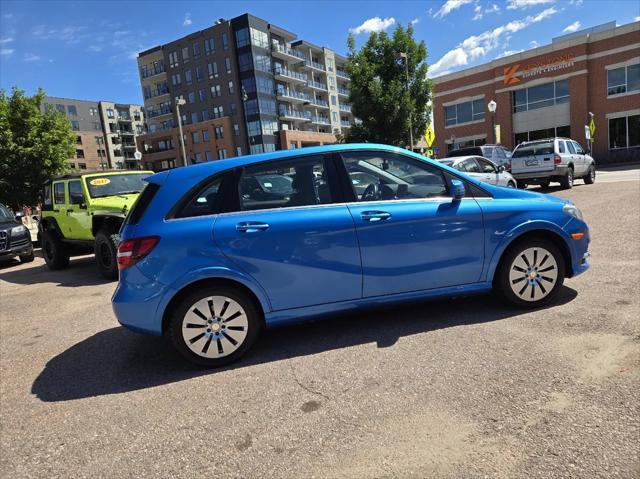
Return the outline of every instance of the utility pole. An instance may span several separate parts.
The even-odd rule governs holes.
[[[405,72],[406,76],[406,82],[405,84],[407,93],[410,94],[409,89],[409,83],[408,60],[408,54],[404,52],[400,52],[399,55],[400,58],[404,59]],[[410,146],[412,152],[413,150],[413,141],[412,124],[411,111],[409,114],[409,128]]]
[[[180,139],[182,154],[183,162],[183,166],[187,166],[187,160],[183,133],[182,126],[182,122],[180,112],[180,106],[185,105],[186,101],[181,97],[176,99],[176,111],[178,118],[178,122]]]

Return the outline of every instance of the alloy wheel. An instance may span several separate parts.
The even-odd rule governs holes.
[[[199,300],[188,310],[183,319],[182,326],[182,336],[185,343],[190,350],[199,356],[213,359],[228,356],[241,347],[247,336],[248,328],[248,319],[245,311],[238,302],[228,297],[222,296],[211,296]]]
[[[514,294],[519,298],[528,302],[534,302],[539,301],[547,296],[553,289],[558,279],[558,266],[554,255],[544,248],[540,247],[534,247],[523,250],[520,254],[516,256],[511,265],[509,272],[509,284]]]

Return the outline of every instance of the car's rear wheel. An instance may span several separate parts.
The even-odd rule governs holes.
[[[96,234],[94,245],[94,250],[96,261],[100,274],[107,279],[118,279],[117,251],[116,243],[112,235],[108,231],[102,230]]]
[[[549,181],[545,181],[540,183],[541,188],[545,189],[549,188],[550,184],[550,179]]]
[[[563,283],[565,274],[565,263],[562,254],[554,244],[544,239],[533,239],[523,241],[515,245],[508,250],[501,261],[497,277],[496,287],[508,301],[519,307],[528,308],[534,308],[547,304],[556,296]]]
[[[22,264],[23,263],[29,263],[34,261],[34,253],[32,250],[31,252],[25,255],[20,255],[19,258]]]
[[[520,189],[526,189],[528,184],[522,181],[517,181],[517,187]]]
[[[573,187],[574,179],[574,173],[573,168],[569,167],[565,175],[561,180],[560,182],[562,187],[566,189],[570,189]]]
[[[174,346],[189,361],[202,366],[215,367],[230,363],[238,359],[248,351],[258,337],[263,322],[261,312],[252,299],[247,294],[226,286],[200,288],[183,299],[174,309],[170,318],[169,335]]]
[[[516,188],[516,184],[512,181],[509,181],[506,186],[509,188]]]
[[[595,183],[596,177],[596,171],[595,166],[591,165],[587,174],[583,179],[585,184],[591,184]]]
[[[48,267],[52,270],[57,270],[62,269],[68,266],[70,256],[68,251],[56,232],[52,230],[46,230],[42,235],[42,250],[43,256]]]

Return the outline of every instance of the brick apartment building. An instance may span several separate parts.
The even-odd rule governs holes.
[[[629,161],[640,158],[640,21],[619,26],[613,22],[553,39],[551,44],[506,57],[481,65],[434,79],[434,110],[436,146],[440,148],[440,156],[453,149],[494,142],[492,122],[499,126],[499,141],[505,146],[512,149],[522,141],[559,136],[571,137],[588,148],[584,126],[593,118],[596,127],[592,148],[597,162]],[[492,99],[497,103],[494,119],[486,107]]]
[[[74,156],[69,159],[68,166],[72,169],[84,170],[107,169],[140,169],[140,162],[133,157],[136,150],[135,136],[143,132],[144,117],[141,105],[122,104],[106,101],[91,101],[53,97],[45,97],[41,106],[43,112],[52,108],[66,115],[76,136],[76,150]]]
[[[138,63],[146,115],[146,134],[138,138],[138,147],[142,154],[144,167],[158,170],[183,165],[178,132],[178,115],[175,99],[181,97],[187,103],[179,108],[185,136],[186,160],[188,164],[247,154],[335,142],[337,133],[342,133],[352,124],[351,106],[347,103],[349,79],[345,71],[346,58],[329,50],[298,39],[295,34],[251,15],[245,14],[229,20],[219,19],[213,26],[140,53]]]

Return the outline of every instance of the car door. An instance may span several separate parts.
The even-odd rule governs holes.
[[[456,164],[455,168],[459,170],[480,181],[485,181],[485,176],[481,170],[480,166],[477,162],[475,157],[470,157],[463,160]]]
[[[363,172],[377,177],[377,183],[370,184],[362,195],[358,195],[353,187],[347,194],[352,200],[347,204],[356,226],[363,269],[363,296],[368,297],[446,287],[477,282],[482,271],[484,242],[482,213],[474,198],[453,201],[448,192],[449,187],[443,171],[433,164],[400,154],[375,151],[345,151],[340,154],[345,176],[354,172]],[[351,183],[346,179],[343,183],[347,188]]]
[[[498,170],[494,163],[484,158],[476,157],[475,159],[479,166],[482,172],[483,177],[482,181],[492,184],[496,185],[500,185],[500,179]]]
[[[69,180],[67,184],[69,203],[66,210],[66,220],[70,229],[69,238],[90,240],[94,237],[91,234],[91,217],[88,212],[86,199],[83,190],[81,180]]]
[[[70,232],[70,224],[67,215],[67,210],[69,207],[66,189],[66,181],[54,181],[52,185],[53,197],[53,208],[54,216],[60,230],[64,237],[69,238]]]
[[[576,176],[581,176],[585,174],[587,169],[586,158],[584,150],[578,142],[572,141],[575,149],[577,158],[576,163],[580,167],[576,166]]]
[[[320,154],[246,166],[242,171],[238,183],[239,211],[219,215],[214,226],[214,238],[221,251],[242,270],[253,277],[265,291],[274,310],[296,308],[361,298],[362,272],[360,256],[353,219],[346,205],[334,201],[339,195],[331,161]],[[281,188],[277,191],[271,188],[272,181],[261,181],[261,189],[250,189],[254,179],[277,176],[292,178],[289,189]]]

